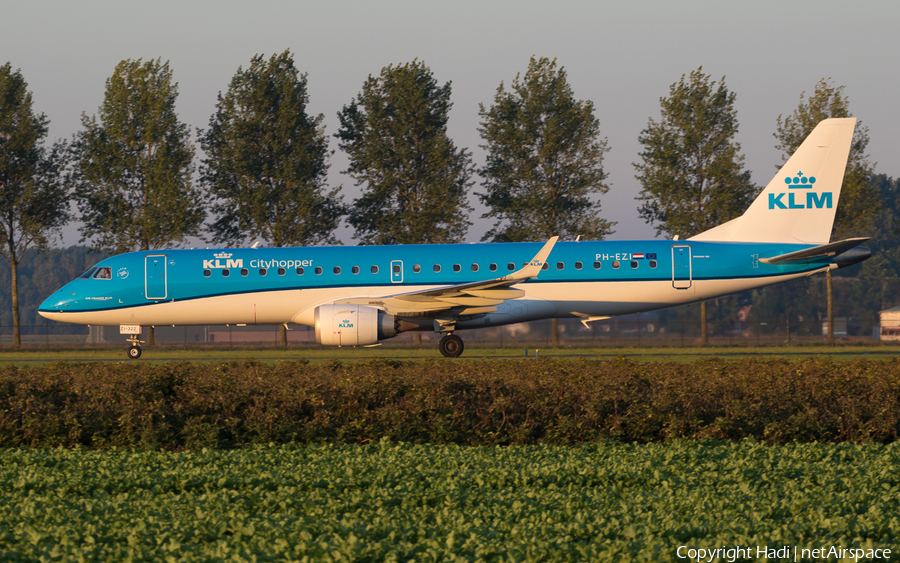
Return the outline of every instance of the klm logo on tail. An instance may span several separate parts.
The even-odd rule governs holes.
[[[833,194],[829,192],[817,193],[808,190],[804,201],[803,196],[798,197],[798,192],[768,193],[768,209],[829,209],[833,209]],[[817,178],[804,176],[800,170],[794,178],[785,178],[788,190],[796,190],[801,189],[812,190]]]

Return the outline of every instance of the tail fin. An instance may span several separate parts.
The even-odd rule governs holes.
[[[820,122],[742,216],[693,237],[689,240],[708,241],[775,242],[814,244],[829,243],[844,174],[856,122],[856,118],[831,118]]]

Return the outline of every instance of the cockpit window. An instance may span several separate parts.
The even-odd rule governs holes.
[[[94,279],[111,279],[111,268],[107,267],[102,267],[97,269],[96,273],[93,275]]]
[[[97,269],[97,268],[98,267],[94,266],[85,271],[80,277],[79,275],[79,279],[87,279],[91,277]]]

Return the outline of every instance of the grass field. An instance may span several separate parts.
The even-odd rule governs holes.
[[[756,550],[777,547],[891,549],[900,549],[900,449],[898,445],[803,444],[767,446],[750,441],[733,443],[697,442],[640,445],[602,444],[577,447],[476,447],[411,445],[385,441],[361,446],[322,445],[261,447],[248,450],[185,452],[90,451],[77,449],[0,450],[0,560],[188,561],[680,561],[678,549],[752,548],[754,556],[738,560],[762,560]]]
[[[537,357],[598,358],[629,357],[644,361],[692,361],[700,358],[717,357],[723,358],[774,357],[795,358],[809,356],[820,356],[838,359],[900,357],[900,346],[888,345],[841,345],[832,347],[822,346],[767,347],[621,347],[570,348],[566,347],[525,348],[521,347],[487,348],[468,348],[462,357],[452,361],[503,358],[533,359]],[[168,347],[146,348],[140,362],[179,361],[183,360],[204,362],[243,359],[253,359],[266,362],[281,360],[307,359],[313,362],[334,360],[345,361],[365,361],[373,359],[415,360],[442,357],[436,348],[429,346],[404,348],[392,347],[351,348],[313,347],[279,349],[270,347],[262,348],[238,348],[218,347],[194,348]],[[0,364],[29,364],[60,361],[127,361],[125,346],[117,347],[57,349],[0,349]]]

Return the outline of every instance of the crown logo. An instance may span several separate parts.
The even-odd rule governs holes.
[[[802,172],[798,171],[797,175],[794,178],[786,177],[784,182],[789,185],[789,189],[809,189],[816,182],[816,178],[811,176],[810,177],[804,176]]]
[[[219,253],[214,254],[214,257],[218,259],[227,259],[231,257],[233,253],[221,252]]]

